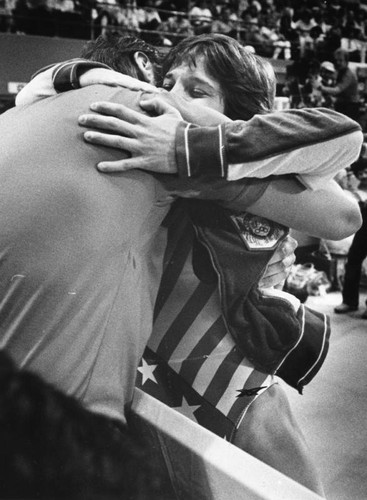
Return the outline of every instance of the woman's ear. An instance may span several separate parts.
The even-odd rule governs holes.
[[[138,51],[134,53],[134,60],[139,70],[142,74],[146,82],[150,83],[154,85],[155,84],[154,71],[153,66],[150,60],[147,55],[143,52],[142,51]]]

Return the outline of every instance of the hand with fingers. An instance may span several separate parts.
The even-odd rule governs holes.
[[[103,172],[119,172],[137,168],[158,173],[173,174],[177,173],[177,169],[175,157],[175,138],[177,126],[182,120],[180,113],[173,107],[165,102],[161,97],[149,95],[142,96],[140,107],[150,115],[148,115],[134,111],[123,105],[107,102],[99,102],[91,104],[91,110],[96,113],[80,115],[79,124],[85,127],[102,130],[101,131],[89,130],[84,133],[84,137],[87,142],[120,149],[130,153],[132,157],[115,162],[100,162],[96,167]]]
[[[295,239],[288,235],[278,246],[269,262],[265,271],[259,283],[259,287],[264,288],[274,287],[279,288],[283,288],[284,282],[288,276],[294,263],[296,258],[294,252],[298,245],[297,241]]]

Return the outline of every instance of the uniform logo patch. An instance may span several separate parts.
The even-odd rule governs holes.
[[[247,213],[244,213],[236,215],[231,215],[230,217],[238,232],[245,244],[248,250],[273,250],[277,245],[288,233],[288,228],[265,218]]]

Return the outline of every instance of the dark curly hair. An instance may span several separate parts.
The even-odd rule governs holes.
[[[145,54],[153,65],[156,80],[160,80],[160,72],[162,56],[158,50],[153,46],[141,39],[133,36],[121,36],[121,34],[114,32],[109,32],[100,36],[94,40],[89,41],[83,48],[80,57],[90,60],[100,62],[108,65],[111,69],[136,78],[144,81],[144,79],[134,61],[134,54],[139,51]]]
[[[146,447],[130,428],[107,417],[88,411],[75,399],[56,389],[33,373],[17,369],[14,363],[4,351],[0,351],[0,498],[36,499],[99,500],[146,500],[166,498],[162,488],[163,480],[153,464]]]

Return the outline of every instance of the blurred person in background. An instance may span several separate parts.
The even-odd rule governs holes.
[[[194,29],[195,34],[198,35],[204,33],[208,33],[211,31],[211,27],[213,20],[213,14],[206,0],[197,0],[194,4],[190,9],[188,14],[190,23]]]
[[[360,208],[363,222],[361,227],[356,233],[354,237],[348,253],[342,294],[343,302],[334,309],[335,313],[342,314],[358,310],[359,306],[359,291],[362,272],[362,265],[364,260],[367,256],[367,155],[366,157],[367,146],[364,144],[363,153],[358,160],[352,164],[351,169],[359,183],[351,192],[358,201]],[[367,320],[367,300],[366,303],[366,308],[361,317]]]
[[[328,87],[334,87],[336,82],[336,71],[335,67],[333,63],[329,61],[323,61],[321,64],[320,69],[321,85]],[[334,108],[334,104],[335,98],[328,93],[323,92],[323,107]]]
[[[334,54],[335,66],[337,71],[336,82],[335,86],[331,86],[321,85],[321,89],[323,93],[335,97],[335,110],[348,116],[354,120],[358,121],[359,115],[359,99],[358,82],[356,74],[349,66],[349,56],[348,52],[342,49],[337,49]]]
[[[240,27],[240,25],[238,17],[234,10],[228,5],[224,5],[220,12],[216,11],[213,20],[211,28],[211,33],[222,33],[234,38],[236,38]]]

